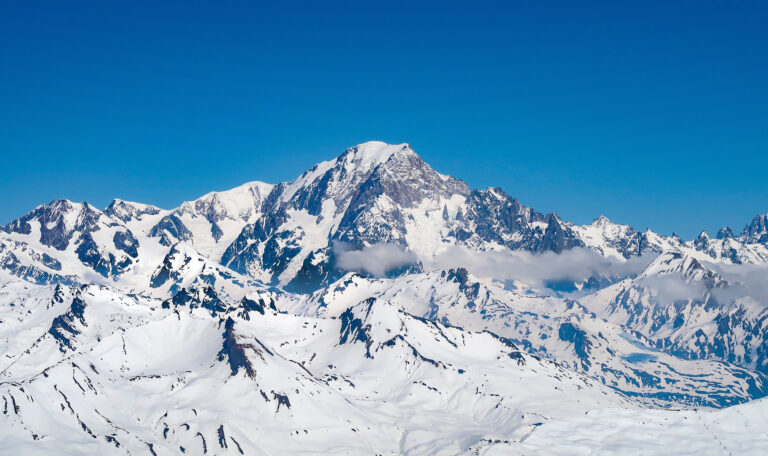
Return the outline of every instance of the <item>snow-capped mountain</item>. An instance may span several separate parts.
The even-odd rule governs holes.
[[[183,203],[180,207],[163,216],[149,231],[149,235],[160,237],[163,244],[169,246],[177,242],[188,240],[202,253],[214,260],[218,261],[225,250],[239,234],[245,226],[260,217],[264,201],[271,192],[273,185],[260,182],[252,182],[228,191],[209,193],[196,200]]]
[[[357,247],[382,243],[397,243],[410,246],[408,235],[414,231],[415,220],[413,214],[417,212],[440,219],[446,206],[464,198],[470,191],[464,182],[439,174],[428,165],[406,144],[392,146],[372,141],[349,149],[336,159],[317,165],[292,182],[278,185],[268,199],[272,206],[264,208],[265,216],[244,229],[222,257],[222,263],[238,271],[301,290],[316,288],[330,276],[334,276],[332,243],[345,242]]]
[[[760,214],[755,216],[749,225],[746,225],[738,239],[745,243],[768,244],[768,214]],[[725,228],[723,232],[726,233],[730,232],[731,234],[730,228]]]
[[[768,215],[759,215],[737,235],[730,227],[689,240],[615,223],[603,216],[584,226],[528,207],[499,188],[471,189],[462,181],[436,172],[406,144],[367,142],[311,168],[292,181],[274,185],[254,181],[227,191],[213,192],[170,209],[116,199],[102,211],[89,204],[56,199],[0,228],[0,391],[3,401],[0,453],[233,454],[295,453],[384,454],[541,453],[543,440],[589,422],[600,428],[614,418],[632,429],[646,429],[644,422],[698,420],[707,429],[724,429],[721,416],[695,412],[649,411],[645,408],[721,408],[768,395],[768,292],[762,285],[768,266]],[[763,402],[743,405],[750,416],[766,412]],[[766,443],[762,435],[749,437],[745,453]],[[686,438],[696,438],[701,428],[685,428]]]
[[[729,282],[720,273],[691,257],[673,252],[669,252],[660,256],[638,277],[618,283],[580,300],[586,307],[602,318],[620,325],[647,338],[654,347],[686,359],[714,359],[744,366],[768,374],[768,309],[764,302],[758,301],[738,282]]]
[[[142,283],[132,283],[136,291],[147,283],[154,273],[142,266],[164,258],[174,244],[188,244],[206,258],[266,284],[303,292],[313,291],[341,277],[345,271],[338,269],[333,246],[340,242],[353,249],[380,244],[397,244],[417,255],[416,269],[453,245],[483,251],[562,252],[576,247],[586,248],[602,256],[624,260],[641,255],[675,251],[703,260],[733,263],[763,263],[768,261],[768,248],[762,236],[766,216],[758,217],[739,235],[712,239],[704,233],[692,242],[647,231],[642,233],[601,216],[590,225],[577,226],[552,214],[541,214],[497,188],[470,190],[464,182],[436,172],[408,146],[370,142],[351,148],[335,159],[318,164],[293,181],[276,185],[254,182],[223,192],[213,192],[171,210],[115,199],[103,212],[88,204],[57,200],[39,207],[4,227],[4,251],[17,252],[7,247],[12,242],[38,254],[28,263],[10,258],[6,270],[16,270],[16,275],[38,276],[41,283],[56,275],[55,264],[66,264],[68,273],[91,281],[91,271],[115,283],[127,276],[141,276]]]
[[[5,227],[10,239],[25,242],[33,248],[46,249],[52,252],[66,252],[52,257],[49,253],[41,262],[46,268],[54,270],[62,264],[44,259],[57,257],[70,260],[66,265],[84,266],[104,277],[118,276],[127,271],[138,257],[138,242],[131,232],[87,203],[75,203],[65,200],[57,200],[48,205],[41,206],[19,219],[15,220]]]

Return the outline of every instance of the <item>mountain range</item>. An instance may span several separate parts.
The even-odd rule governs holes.
[[[367,142],[311,168],[292,181],[275,184],[252,182],[167,209],[116,199],[101,211],[89,204],[58,200],[39,206],[0,229],[0,393],[3,399],[0,451],[9,454],[179,454],[276,454],[317,452],[332,454],[567,454],[578,445],[621,453],[621,447],[609,445],[612,426],[619,422],[627,433],[659,432],[661,438],[627,446],[659,452],[658,442],[690,439],[689,454],[762,453],[768,448],[768,434],[749,430],[752,420],[768,417],[768,331],[768,214],[758,215],[739,232],[725,226],[713,237],[704,232],[691,241],[617,224],[602,216],[585,226],[528,207],[499,188],[473,189],[459,179],[436,172],[406,144]],[[591,434],[571,443],[568,432],[590,426]],[[547,447],[550,438],[564,443]]]

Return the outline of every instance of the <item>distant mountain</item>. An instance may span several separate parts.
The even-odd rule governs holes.
[[[370,142],[351,148],[335,159],[318,164],[293,181],[276,185],[254,182],[223,192],[213,192],[168,211],[144,204],[115,200],[102,212],[85,203],[57,200],[39,207],[4,227],[6,242],[20,242],[64,264],[72,264],[71,274],[83,278],[88,274],[83,268],[119,283],[125,275],[141,276],[145,286],[153,274],[136,265],[137,259],[146,257],[145,263],[157,263],[174,244],[188,244],[206,258],[268,285],[276,285],[295,291],[310,292],[341,277],[345,271],[337,267],[333,245],[339,241],[355,248],[385,243],[402,245],[421,259],[428,259],[447,247],[457,245],[476,250],[503,249],[558,253],[576,247],[585,247],[601,255],[622,259],[674,250],[703,260],[736,263],[762,263],[767,261],[766,216],[757,216],[739,237],[722,234],[713,240],[705,233],[689,243],[676,236],[664,236],[648,231],[641,233],[628,226],[616,224],[601,216],[590,225],[579,226],[563,220],[554,214],[541,214],[497,188],[470,190],[464,182],[436,172],[408,146]],[[42,261],[31,261],[22,271],[11,260],[5,269],[17,275],[37,276],[42,283],[57,273]]]
[[[600,317],[620,325],[647,338],[654,347],[685,359],[715,359],[741,365],[768,374],[768,307],[742,291],[740,283],[730,283],[717,272],[691,257],[669,251],[660,256],[638,277],[617,283],[581,300],[584,305]]]

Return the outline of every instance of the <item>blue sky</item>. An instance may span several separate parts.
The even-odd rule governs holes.
[[[437,170],[464,179],[473,187],[499,186],[540,211],[552,211],[581,224],[603,214],[618,222],[688,237],[729,224],[740,230],[755,214],[768,212],[768,2],[635,2],[631,5],[608,2],[240,2],[0,2],[0,223],[6,223],[37,205],[62,196],[104,207],[114,197],[171,207],[212,190],[223,190],[251,180],[277,182],[291,179],[315,163],[337,155],[349,146],[372,139],[396,143],[407,142]]]

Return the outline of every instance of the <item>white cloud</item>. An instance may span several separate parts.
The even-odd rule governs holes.
[[[578,248],[567,250],[559,254],[552,252],[545,252],[538,254],[522,251],[484,251],[480,252],[457,246],[438,254],[431,260],[422,259],[426,269],[443,269],[464,267],[477,277],[502,281],[516,281],[534,289],[544,289],[549,282],[567,281],[582,282],[596,276],[609,277],[624,277],[634,275],[644,270],[654,257],[634,257],[626,261],[613,258],[608,258],[586,249]]]
[[[333,246],[337,261],[337,266],[344,270],[351,271],[366,272],[376,276],[381,276],[391,270],[416,263],[417,259],[413,253],[405,250],[402,246],[394,244],[378,244],[358,250],[352,250],[348,244],[337,242]]]
[[[456,268],[465,268],[478,278],[514,283],[519,286],[542,293],[552,293],[547,288],[548,284],[566,281],[578,283],[586,281],[593,277],[618,279],[637,276],[656,258],[651,255],[633,257],[626,261],[605,257],[585,248],[574,248],[561,253],[547,252],[536,254],[524,251],[477,251],[461,246],[452,246],[430,258],[418,258],[402,246],[395,244],[378,244],[353,251],[348,244],[336,242],[333,247],[338,267],[344,270],[363,272],[377,276],[381,276],[392,270],[421,261],[425,270],[438,270]],[[706,264],[730,283],[729,288],[709,290],[717,301],[724,304],[737,300],[747,299],[758,305],[768,305],[768,265],[746,265]],[[657,302],[671,304],[678,300],[702,298],[708,290],[703,282],[687,282],[679,273],[660,276],[653,276],[642,279],[641,284],[653,290]]]
[[[725,305],[737,301],[741,303],[754,305],[759,308],[768,305],[768,265],[708,263],[705,266],[714,271],[727,281],[727,286],[708,289],[706,283],[700,280],[688,281],[679,273],[656,275],[644,278],[639,282],[644,286],[653,291],[656,301],[661,304],[673,304],[678,300],[702,299],[709,293],[716,303]]]
[[[719,289],[713,290],[713,296],[721,303],[726,303],[740,299],[749,299],[754,303],[761,306],[768,306],[768,264],[708,264],[708,266],[720,274],[723,278],[729,282],[730,286],[724,289]]]
[[[685,301],[704,297],[706,290],[706,286],[704,282],[698,281],[686,281],[681,273],[676,272],[663,275],[654,275],[640,279],[640,284],[651,290],[657,302],[661,304],[671,305],[680,300]]]

